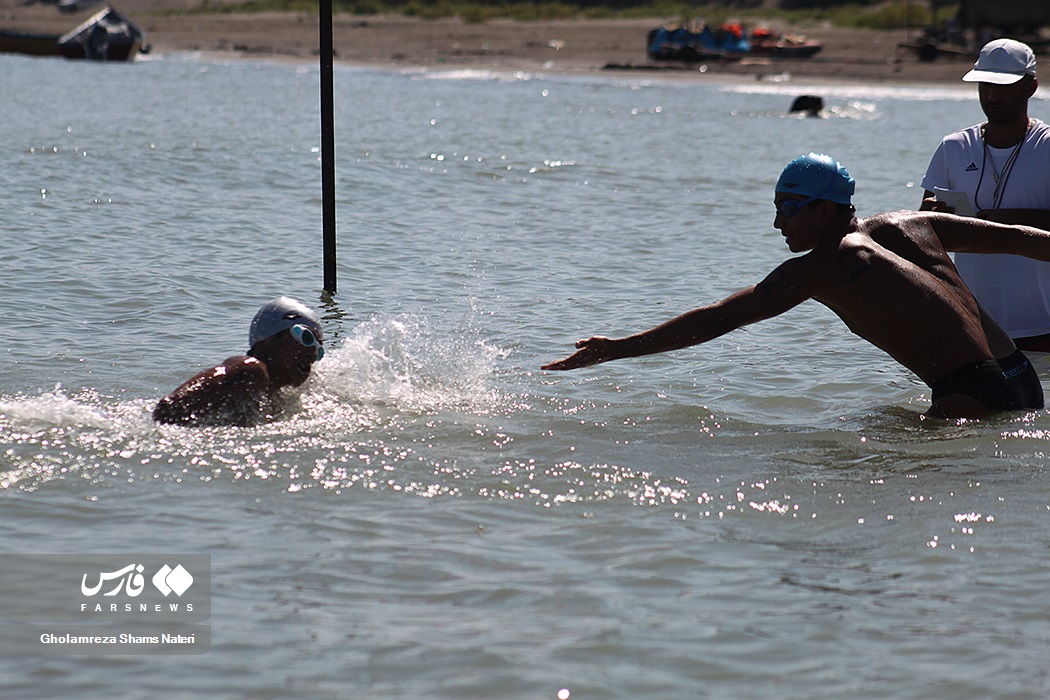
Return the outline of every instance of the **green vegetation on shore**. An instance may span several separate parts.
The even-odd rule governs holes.
[[[697,4],[676,0],[609,0],[605,3],[585,0],[552,0],[544,3],[531,0],[504,0],[500,2],[485,2],[478,0],[332,0],[335,13],[359,15],[400,15],[431,19],[458,17],[467,23],[502,18],[524,21],[585,18],[598,19],[659,17],[684,21],[699,17],[712,24],[720,24],[732,19],[751,24],[775,20],[790,24],[826,22],[835,26],[872,29],[889,29],[943,23],[958,11],[958,5],[939,5],[935,16],[931,12],[929,3],[901,0],[878,3],[846,3],[817,8],[785,9],[762,7],[730,7],[724,2]],[[196,12],[295,12],[317,13],[317,0],[247,0],[240,2],[202,0]]]

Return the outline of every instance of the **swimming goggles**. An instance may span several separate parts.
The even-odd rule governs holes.
[[[309,348],[311,347],[316,348],[316,361],[321,360],[324,355],[324,348],[321,341],[315,332],[308,327],[300,324],[292,326],[289,330],[294,339],[305,347]]]
[[[774,205],[778,214],[786,218],[792,218],[798,214],[803,207],[819,199],[819,196],[812,196],[803,200],[790,200],[784,201]]]

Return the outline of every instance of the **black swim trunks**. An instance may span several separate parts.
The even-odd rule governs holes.
[[[1044,404],[1042,387],[1037,374],[1026,356],[1019,349],[1009,356],[996,360],[989,360],[962,367],[932,384],[932,402],[953,394],[963,394],[975,399],[989,409],[1006,411],[1011,410],[1043,408]]]

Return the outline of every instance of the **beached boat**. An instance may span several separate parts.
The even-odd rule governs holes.
[[[658,27],[647,34],[647,54],[652,60],[694,62],[719,59],[738,59],[748,54],[750,46],[740,27],[736,25],[739,33],[724,28],[714,29],[709,25],[701,23],[691,23],[685,26],[675,25]]]
[[[35,56],[63,56],[67,58],[107,61],[128,61],[143,50],[144,35],[141,30],[111,7],[107,7],[65,35],[23,32],[12,30],[0,30],[0,53],[16,53]]]
[[[36,56],[61,56],[58,44],[59,35],[55,34],[32,33],[10,30],[0,30],[0,53],[15,53]]]
[[[138,54],[143,47],[144,33],[134,24],[111,7],[107,6],[75,29],[59,38],[58,43],[61,54],[67,58],[112,61],[126,61]]]
[[[778,34],[764,28],[756,28],[751,34],[750,41],[751,53],[760,56],[767,56],[775,58],[809,58],[822,50],[822,44],[810,40],[803,36],[790,34]]]
[[[651,60],[694,62],[709,60],[737,60],[752,56],[781,59],[794,58],[808,58],[821,51],[822,45],[799,36],[778,34],[763,28],[756,29],[749,37],[746,29],[740,23],[727,23],[716,29],[702,22],[694,21],[685,26],[677,25],[665,26],[649,31],[647,38],[647,55]]]

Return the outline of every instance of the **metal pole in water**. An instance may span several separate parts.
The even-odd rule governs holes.
[[[322,173],[323,237],[323,257],[324,291],[330,294],[336,294],[336,209],[335,186],[335,149],[334,126],[332,0],[319,0],[320,82],[321,153]]]

